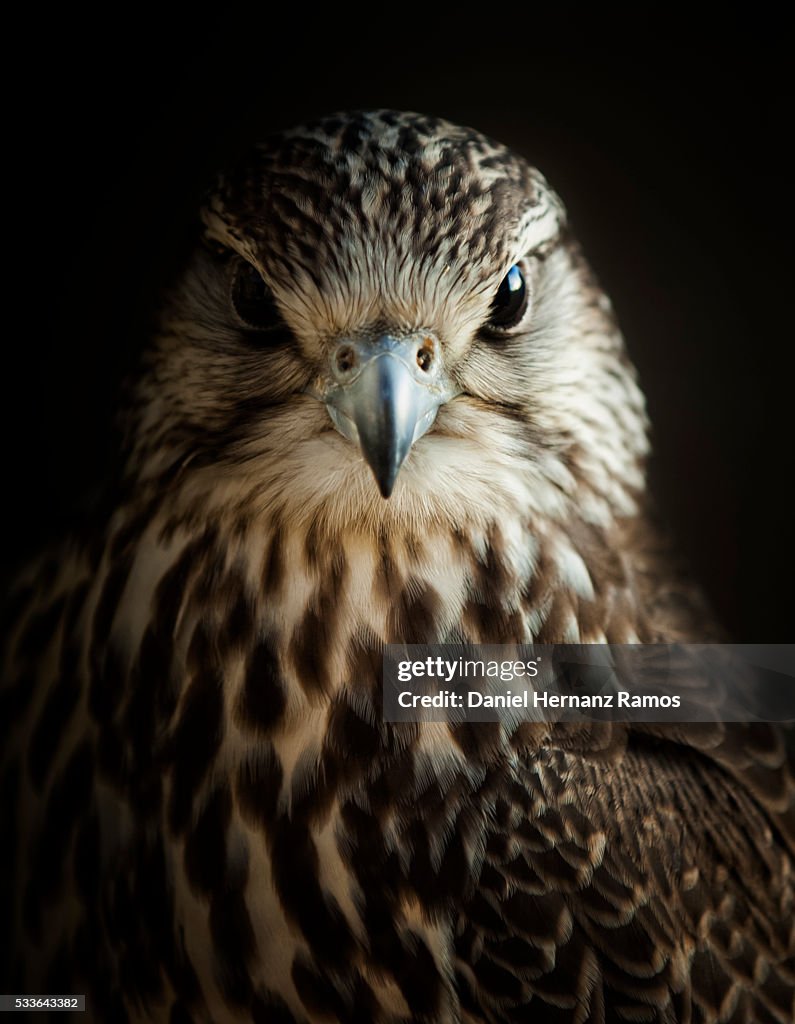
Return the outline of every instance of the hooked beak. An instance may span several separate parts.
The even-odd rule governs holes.
[[[438,341],[428,335],[414,335],[399,339],[384,335],[374,341],[339,341],[331,355],[331,383],[323,397],[332,420],[342,434],[359,445],[363,455],[372,470],[382,495],[385,499],[391,495],[400,469],[411,447],[433,425],[439,406],[457,394],[442,372]]]

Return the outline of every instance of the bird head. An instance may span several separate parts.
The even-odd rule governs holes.
[[[221,176],[202,210],[204,236],[169,303],[136,400],[132,468],[140,481],[180,478],[183,496],[203,494],[248,516],[274,512],[297,519],[362,525],[482,522],[510,513],[563,517],[572,506],[595,521],[632,509],[646,449],[644,404],[606,298],[593,280],[566,226],[563,205],[538,171],[505,147],[473,131],[424,115],[379,111],[332,116],[269,138],[239,167]]]

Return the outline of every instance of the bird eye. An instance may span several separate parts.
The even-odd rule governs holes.
[[[283,322],[270,290],[257,269],[247,261],[239,260],[234,268],[232,281],[231,298],[233,308],[245,327],[256,330],[268,330],[281,326]]]
[[[528,294],[525,277],[519,264],[515,264],[510,269],[502,281],[495,297],[490,307],[490,313],[487,326],[503,330],[516,326],[522,319],[527,308]]]

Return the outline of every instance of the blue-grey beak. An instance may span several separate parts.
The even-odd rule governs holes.
[[[346,437],[359,444],[362,454],[372,470],[382,495],[385,499],[391,495],[400,469],[411,447],[433,424],[439,407],[456,393],[442,372],[438,342],[428,334],[399,338],[384,335],[373,341],[342,340],[335,346],[331,359],[331,381],[323,396],[334,425]]]

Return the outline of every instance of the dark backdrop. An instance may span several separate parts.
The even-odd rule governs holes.
[[[266,132],[307,116],[347,107],[390,106],[423,110],[468,123],[513,145],[538,165],[563,197],[587,254],[613,300],[648,397],[656,444],[652,478],[661,507],[714,604],[739,641],[791,641],[793,560],[792,523],[792,170],[783,146],[792,123],[787,58],[773,25],[766,40],[724,12],[721,27],[695,43],[686,26],[617,24],[600,33],[598,24],[517,22],[509,6],[482,11],[478,23],[452,32],[449,21],[408,25],[405,11],[372,12],[366,21],[318,21],[307,10],[290,28],[268,33],[261,25],[207,25],[203,34],[168,33],[157,22],[91,26],[105,34],[100,44],[87,41],[87,27],[70,20],[33,37],[24,74],[13,84],[6,121],[5,248],[14,273],[6,299],[10,325],[3,342],[6,568],[95,503],[96,485],[109,471],[118,382],[135,358],[160,291],[179,266],[195,220],[198,197],[214,171]]]

